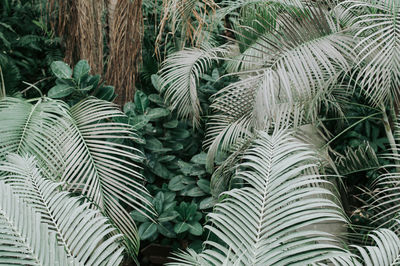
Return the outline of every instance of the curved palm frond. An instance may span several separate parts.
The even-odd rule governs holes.
[[[177,111],[178,116],[182,118],[190,118],[195,126],[199,126],[200,121],[201,109],[197,93],[197,84],[202,74],[211,66],[212,62],[218,60],[219,57],[226,52],[225,47],[214,47],[204,44],[202,48],[186,49],[172,54],[164,61],[161,69],[162,91],[164,93],[165,99],[169,102],[172,109]]]
[[[0,182],[0,265],[56,265],[53,263],[58,262],[58,265],[81,265],[75,260],[69,257],[63,246],[57,244],[56,234],[47,228],[47,225],[42,222],[40,214],[35,212],[32,208],[28,207],[21,199],[13,193],[10,187],[3,182]]]
[[[50,177],[56,177],[61,174],[63,165],[62,154],[57,148],[57,138],[59,134],[54,125],[67,116],[66,107],[62,102],[53,100],[39,99],[34,105],[23,99],[15,98],[5,98],[0,100],[0,137],[1,141],[0,148],[0,158],[3,160],[8,153],[27,153],[34,154],[39,162],[42,169],[47,172],[46,175]]]
[[[355,36],[358,42],[356,49],[359,57],[358,61],[360,70],[357,77],[358,84],[360,84],[361,88],[369,98],[372,103],[376,106],[389,103],[393,100],[399,105],[400,90],[400,43],[398,40],[400,37],[400,2],[396,0],[377,1],[375,0],[349,0],[343,2],[342,5],[346,10],[343,14],[353,13],[353,18],[348,22],[351,30],[355,32]]]
[[[120,143],[124,140],[134,139],[135,135],[130,125],[111,121],[113,118],[125,116],[114,104],[93,98],[85,99],[71,108],[61,102],[46,98],[34,100],[32,104],[22,99],[6,98],[0,101],[0,138],[2,142],[0,146],[0,156],[4,158],[9,153],[30,154],[35,155],[46,177],[53,178],[64,182],[64,188],[73,192],[78,192],[85,196],[106,214],[126,237],[127,248],[132,255],[138,252],[139,242],[136,227],[133,220],[123,206],[128,206],[139,211],[152,213],[151,204],[143,194],[148,194],[144,186],[144,179],[138,171],[139,167],[137,163],[141,158],[140,152],[134,148]]]
[[[350,69],[354,55],[351,47],[353,39],[343,33],[330,15],[328,10],[321,6],[308,4],[301,9],[291,7],[287,7],[285,12],[276,17],[276,27],[259,35],[259,39],[246,50],[240,57],[241,61],[236,66],[240,80],[229,85],[217,93],[211,106],[217,115],[210,118],[207,131],[205,146],[210,148],[209,154],[211,159],[222,139],[227,139],[226,143],[235,143],[235,138],[241,139],[245,132],[249,132],[256,130],[262,130],[282,124],[298,126],[315,116],[316,111],[325,100],[329,100],[339,78]],[[247,126],[244,131],[242,127],[232,127],[239,121]],[[245,62],[252,62],[250,66]]]
[[[376,245],[374,246],[368,246],[364,247],[354,246],[359,252],[363,261],[362,265],[369,266],[383,266],[400,265],[400,240],[398,236],[393,231],[386,229],[381,229],[377,230],[370,234],[370,237],[375,241]]]
[[[122,204],[144,213],[144,209],[153,214],[151,204],[142,194],[149,195],[144,186],[144,177],[137,171],[139,167],[137,163],[141,158],[140,153],[137,149],[117,142],[123,140],[134,139],[135,135],[130,125],[109,121],[113,118],[125,116],[114,104],[93,98],[89,98],[80,102],[71,108],[69,112],[70,116],[66,129],[62,137],[61,147],[65,160],[66,167],[61,180],[66,183],[64,187],[73,192],[77,191],[86,196],[93,202],[109,217],[126,237],[128,241],[128,250],[138,252],[139,242],[135,223]]]
[[[48,224],[49,230],[56,233],[57,238],[59,245],[64,247],[69,257],[74,258],[79,262],[85,265],[118,265],[123,259],[122,253],[124,249],[120,246],[119,239],[122,239],[120,235],[116,235],[104,241],[110,233],[116,230],[110,226],[107,218],[103,217],[100,212],[90,209],[90,203],[86,203],[82,204],[80,199],[76,197],[72,197],[68,192],[59,191],[60,184],[53,182],[42,177],[40,171],[37,167],[34,156],[23,156],[11,154],[7,157],[7,161],[0,164],[0,172],[7,173],[1,178],[19,198],[41,215],[41,222]]]
[[[332,260],[341,260],[351,265],[351,255],[342,248],[334,237],[318,228],[318,223],[334,222],[347,223],[340,208],[334,201],[335,195],[323,186],[329,186],[329,182],[324,180],[319,175],[307,174],[314,171],[316,166],[315,153],[306,145],[291,136],[287,130],[275,130],[272,136],[265,132],[259,132],[257,138],[243,156],[243,163],[238,165],[235,179],[238,183],[242,183],[242,187],[234,189],[223,194],[224,200],[215,207],[214,212],[208,215],[210,224],[205,227],[214,235],[220,239],[219,243],[211,240],[206,241],[206,248],[198,255],[210,265],[289,265],[293,263],[304,265]],[[180,257],[181,262],[196,255],[191,253]],[[171,265],[186,265],[183,263],[174,263]],[[193,258],[192,261],[199,261],[199,258]]]

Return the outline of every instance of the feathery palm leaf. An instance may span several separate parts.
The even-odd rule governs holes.
[[[167,101],[171,104],[171,108],[177,111],[178,116],[184,118],[192,118],[194,126],[198,126],[200,121],[201,109],[197,93],[197,84],[201,75],[209,68],[214,60],[217,60],[220,55],[226,52],[224,48],[217,48],[204,44],[202,48],[187,49],[171,54],[164,62],[161,70],[162,90]]]
[[[127,206],[140,211],[152,213],[151,205],[142,194],[148,194],[143,184],[144,179],[138,172],[137,162],[141,157],[137,149],[118,143],[123,139],[134,139],[134,133],[129,125],[111,121],[112,118],[125,116],[114,104],[93,98],[85,99],[71,108],[59,101],[45,98],[36,100],[33,104],[22,99],[6,98],[0,101],[0,117],[3,122],[0,125],[0,155],[3,159],[8,153],[31,154],[35,156],[46,177],[54,178],[64,182],[64,188],[74,192],[78,192],[87,197],[101,209],[113,222],[126,237],[128,249],[132,255],[138,251],[139,242],[136,227],[133,220],[123,206]]]
[[[13,193],[10,187],[3,182],[0,182],[0,265],[55,265],[56,261],[60,265],[81,265],[76,261],[69,257],[63,246],[57,245],[56,233],[48,229],[46,224],[42,223],[40,214],[35,212],[32,208],[28,207],[21,199]]]
[[[398,105],[400,94],[400,43],[398,40],[400,37],[400,2],[397,0],[351,0],[342,2],[342,6],[346,9],[343,14],[353,13],[353,16],[348,23],[351,30],[355,32],[355,36],[358,41],[357,50],[360,70],[357,79],[359,84],[370,100],[375,106],[379,106],[383,103],[390,103],[393,99]]]
[[[370,234],[370,237],[375,241],[376,245],[374,246],[368,246],[364,247],[354,246],[359,252],[364,263],[362,265],[371,266],[383,266],[400,265],[400,240],[398,236],[392,231],[387,229],[381,229],[377,230]],[[359,263],[355,265],[361,265]]]
[[[58,240],[59,245],[64,247],[69,257],[74,258],[85,265],[115,265],[121,263],[123,249],[117,241],[121,238],[121,235],[115,235],[108,240],[103,242],[107,235],[116,230],[108,224],[108,220],[97,211],[90,209],[90,203],[81,204],[80,198],[73,197],[67,192],[59,191],[60,184],[53,182],[42,177],[40,171],[37,167],[36,162],[33,156],[26,156],[22,157],[15,154],[11,154],[7,157],[7,161],[0,164],[0,172],[7,173],[0,178],[11,187],[12,192],[37,212],[41,214],[41,220],[48,225],[50,231],[55,232]]]
[[[57,137],[59,134],[54,125],[58,123],[59,119],[65,118],[66,114],[65,105],[58,101],[43,99],[39,99],[34,105],[23,99],[13,98],[5,98],[0,100],[0,136],[1,141],[0,148],[0,158],[4,159],[7,154],[12,153],[27,153],[34,154],[37,158],[42,169],[46,171],[48,176],[57,177],[62,170],[63,163],[61,154],[57,148]]]
[[[116,106],[108,102],[93,98],[89,98],[80,102],[71,108],[69,112],[70,116],[66,129],[62,137],[61,147],[64,155],[66,167],[61,180],[66,182],[65,187],[71,191],[77,191],[86,196],[100,208],[116,225],[127,238],[131,251],[138,251],[139,242],[136,227],[133,220],[122,204],[139,211],[153,213],[150,202],[143,195],[148,193],[143,185],[144,179],[138,171],[137,161],[141,158],[139,151],[132,147],[118,143],[117,141],[127,139],[135,139],[134,133],[129,125],[110,121],[110,119],[124,115]]]
[[[326,9],[320,6],[313,6],[309,3],[301,9],[290,6],[286,7],[286,11],[276,18],[276,28],[260,34],[258,39],[241,55],[236,68],[241,79],[227,86],[216,94],[212,107],[217,114],[210,119],[207,131],[205,146],[210,147],[209,156],[210,162],[218,148],[225,149],[255,130],[264,130],[275,124],[277,127],[280,123],[299,125],[309,116],[315,115],[316,111],[324,100],[331,98],[326,96],[331,94],[339,77],[350,69],[353,53],[351,48],[352,38],[342,33]]]
[[[334,258],[349,261],[351,256],[340,247],[333,236],[320,230],[311,228],[321,222],[333,221],[340,222],[346,222],[339,207],[330,199],[335,197],[328,189],[323,188],[322,184],[328,185],[328,181],[323,181],[319,176],[306,174],[315,168],[315,155],[308,146],[293,138],[287,130],[277,130],[271,135],[264,132],[259,132],[259,138],[253,144],[243,157],[244,162],[237,167],[236,181],[243,182],[243,187],[224,193],[224,200],[216,206],[213,213],[209,214],[210,225],[206,226],[212,233],[220,239],[219,243],[210,240],[206,242],[207,248],[198,256],[192,253],[180,256],[181,262],[190,257],[200,256],[206,263],[201,265],[288,265],[292,263],[298,263],[302,265],[321,262]],[[199,261],[199,258],[193,258],[192,261]],[[178,263],[174,263],[170,265],[185,265]]]

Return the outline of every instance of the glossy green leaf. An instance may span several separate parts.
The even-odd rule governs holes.
[[[56,85],[49,90],[48,95],[51,98],[60,98],[65,97],[69,95],[74,92],[74,87],[72,87],[68,85]]]
[[[157,231],[157,225],[153,223],[149,222],[145,222],[139,226],[138,232],[141,239],[141,240],[145,240],[151,238]]]
[[[53,73],[57,78],[62,79],[70,79],[72,75],[72,71],[68,64],[62,61],[54,61],[50,66]]]

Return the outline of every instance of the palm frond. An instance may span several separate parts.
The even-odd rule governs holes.
[[[47,172],[46,175],[56,177],[61,174],[63,164],[62,155],[57,148],[57,138],[59,134],[55,129],[54,125],[57,124],[60,119],[65,118],[66,114],[65,105],[59,101],[40,99],[34,104],[32,104],[23,99],[13,98],[5,98],[0,100],[0,133],[1,144],[0,145],[0,157],[3,161],[5,156],[10,153],[18,153],[22,154],[27,153],[34,154],[39,162],[42,169]]]
[[[223,48],[217,48],[205,45],[201,48],[187,49],[174,53],[167,57],[162,66],[161,72],[162,88],[165,98],[170,104],[172,109],[177,111],[178,116],[182,118],[188,118],[192,119],[194,125],[198,126],[200,122],[201,109],[197,93],[197,84],[201,75],[211,66],[212,62],[218,59],[220,55],[227,51]]]
[[[85,265],[115,265],[122,261],[122,255],[123,249],[117,241],[122,239],[120,235],[116,235],[110,238],[109,241],[104,241],[115,229],[110,226],[108,219],[101,215],[99,211],[92,210],[89,203],[84,203],[77,197],[73,197],[67,192],[59,191],[60,184],[43,178],[33,156],[23,156],[11,154],[7,157],[7,161],[0,164],[0,172],[7,173],[1,177],[5,183],[11,187],[12,192],[17,196],[36,212],[40,213],[42,222],[47,224],[50,230],[56,234],[59,245],[64,247],[68,256]]]
[[[334,20],[330,16],[328,10],[318,5],[304,5],[302,9],[288,7],[281,15],[276,18],[276,27],[259,35],[259,39],[240,55],[241,60],[236,67],[240,80],[229,85],[217,93],[211,106],[217,115],[210,119],[205,145],[215,147],[217,142],[221,142],[221,138],[234,139],[233,137],[242,135],[242,129],[231,130],[229,136],[226,132],[230,126],[239,121],[250,126],[245,129],[248,131],[261,130],[284,123],[296,126],[314,118],[316,111],[332,92],[339,77],[350,69],[354,55],[351,46],[353,42],[352,38],[341,32]],[[228,117],[229,121],[224,119],[225,126],[221,126],[221,118]],[[249,31],[254,31],[250,27]]]
[[[357,77],[358,84],[369,98],[372,103],[376,106],[389,103],[393,99],[398,105],[400,94],[400,44],[398,40],[400,37],[400,2],[396,0],[388,0],[384,1],[368,0],[364,1],[356,0],[350,0],[342,2],[342,6],[346,9],[345,14],[352,12],[354,16],[348,23],[350,26],[350,30],[354,31],[355,36],[358,43],[356,49],[357,49],[359,66],[360,70]]]
[[[71,108],[69,112],[70,116],[66,129],[62,137],[61,147],[64,155],[66,167],[61,180],[67,183],[63,186],[70,191],[78,192],[87,197],[99,207],[115,224],[127,238],[131,251],[138,251],[139,242],[136,227],[133,220],[123,206],[124,205],[144,213],[146,211],[153,213],[151,205],[144,195],[149,195],[144,186],[144,178],[138,171],[139,167],[137,162],[141,159],[140,152],[134,148],[120,143],[121,140],[135,139],[135,134],[130,125],[109,121],[113,118],[125,116],[114,104],[93,98],[89,98],[80,102]]]
[[[375,242],[376,246],[365,246],[367,247],[354,246],[359,252],[363,261],[362,265],[371,266],[378,266],[400,265],[400,240],[398,236],[393,231],[386,229],[381,229],[375,231],[370,234],[370,236]]]
[[[0,182],[0,264],[5,265],[52,265],[56,262],[60,265],[80,265],[77,261],[67,257],[68,255],[63,246],[57,245],[56,233],[49,230],[46,224],[42,223],[41,216],[28,206],[12,192],[11,188],[3,182]]]
[[[377,169],[381,166],[378,160],[378,156],[376,154],[369,144],[366,142],[354,149],[349,147],[346,150],[344,155],[337,158],[336,165],[339,172],[342,176],[353,174],[359,172],[367,171]]]
[[[277,130],[271,135],[265,132],[259,132],[258,137],[244,155],[242,163],[238,165],[235,180],[242,184],[242,188],[237,188],[223,194],[224,200],[215,207],[214,212],[208,215],[210,224],[205,227],[219,239],[219,243],[211,240],[206,241],[206,248],[198,255],[208,263],[203,265],[287,265],[294,263],[305,265],[327,261],[334,259],[346,261],[351,265],[351,257],[349,253],[342,249],[336,239],[331,235],[318,229],[318,224],[330,221],[334,222],[347,223],[339,206],[333,200],[335,195],[325,187],[330,184],[319,176],[307,173],[315,170],[315,153],[306,145],[293,138],[287,130]],[[181,262],[190,255],[180,256]],[[183,263],[175,263],[174,265],[186,265]],[[190,256],[198,256],[191,253]]]

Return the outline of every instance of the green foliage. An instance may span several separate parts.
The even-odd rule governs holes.
[[[62,188],[69,191],[83,195],[102,211],[124,235],[124,242],[129,253],[133,256],[138,252],[139,242],[135,224],[125,208],[135,209],[144,212],[153,213],[152,208],[148,200],[143,196],[148,194],[142,183],[143,178],[138,171],[138,162],[142,159],[137,149],[120,144],[117,140],[136,140],[135,133],[128,124],[112,122],[111,119],[125,116],[113,104],[94,98],[90,98],[83,100],[71,107],[64,102],[47,98],[40,98],[29,102],[23,99],[5,97],[0,100],[0,138],[2,142],[0,149],[0,157],[2,161],[9,153],[30,154],[35,156],[44,175],[50,179],[63,182]]]
[[[112,227],[108,219],[103,216],[98,210],[91,209],[89,201],[85,203],[78,197],[73,197],[70,192],[60,191],[61,184],[49,180],[43,177],[35,162],[34,157],[27,156],[23,157],[14,154],[10,154],[5,162],[0,163],[1,182],[0,187],[10,189],[12,193],[11,198],[16,198],[25,204],[30,208],[40,217],[40,223],[43,224],[37,233],[42,237],[43,234],[49,234],[51,238],[56,237],[58,246],[63,247],[68,258],[84,265],[112,265],[119,264],[123,259],[122,253],[124,249],[121,245],[122,235],[116,233],[116,229]],[[4,253],[1,257],[11,259],[16,255],[7,255]],[[46,244],[46,238],[38,239],[42,244]],[[1,208],[5,208],[7,202],[2,200]],[[109,234],[114,235],[106,241],[103,241]],[[43,250],[42,253],[46,254],[50,254],[49,250]],[[54,262],[50,261],[46,264],[52,265]],[[25,256],[25,254],[19,254],[19,256]],[[102,253],[102,257],[97,255]],[[30,220],[27,216],[25,219]]]
[[[7,93],[11,95],[27,86],[21,82],[35,83],[47,92],[52,81],[49,77],[49,67],[51,63],[56,60],[61,60],[63,56],[58,38],[53,38],[52,33],[47,30],[47,25],[41,18],[44,4],[39,1],[24,1],[2,0],[0,7],[0,66],[2,70]],[[29,95],[37,95],[37,92],[30,90]]]
[[[68,103],[72,105],[89,96],[94,96],[101,100],[112,101],[116,97],[113,86],[104,85],[100,80],[100,75],[90,75],[90,66],[86,60],[80,60],[72,70],[67,64],[61,61],[56,61],[51,64],[51,70],[53,74],[57,78],[56,83],[48,92],[48,97],[57,99],[60,98],[68,99]]]

